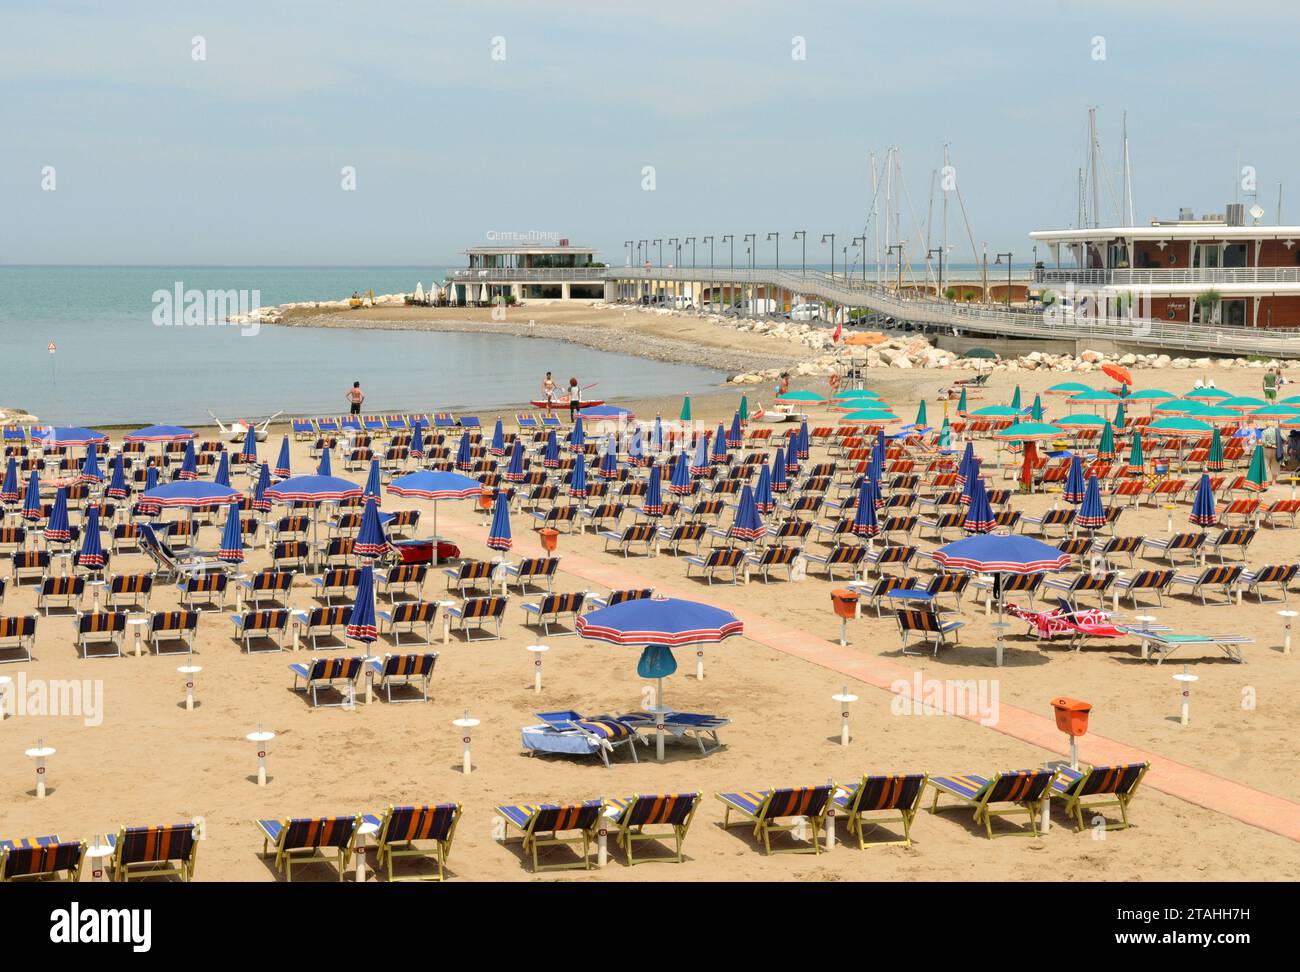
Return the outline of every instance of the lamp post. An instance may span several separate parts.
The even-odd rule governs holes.
[[[709,243],[709,268],[714,270],[714,238],[711,234],[701,237],[701,241]]]
[[[685,238],[684,242],[690,244],[692,249],[692,270],[696,269],[696,250],[695,246],[696,242],[696,238],[692,236],[689,236]]]
[[[680,242],[679,238],[667,238],[667,243],[674,248],[674,268],[680,265]]]
[[[995,264],[1000,265],[1003,261],[1004,255],[1007,259],[1007,264],[1008,284],[1006,298],[1007,307],[1010,307],[1011,303],[1012,273],[1012,252],[996,253]]]
[[[658,255],[659,257],[659,261],[658,266],[663,267],[663,239],[654,239],[652,243],[658,245],[659,249]]]
[[[833,280],[835,275],[834,270],[834,259],[835,233],[823,234],[821,238],[821,243],[826,243],[829,238],[830,243],[831,267],[830,274]]]
[[[943,271],[944,251],[942,247],[927,250],[927,258],[928,258],[938,253],[938,295],[942,300],[944,296],[943,283]]]
[[[750,256],[751,270],[752,272],[755,268],[756,233],[743,234],[742,241],[746,241],[750,243],[748,250]]]
[[[628,252],[627,256],[628,266],[631,266],[632,256],[632,248],[635,241],[631,240],[626,240],[624,245]]]
[[[721,241],[726,242],[730,241],[730,269],[734,270],[734,234],[727,234],[722,236]]]
[[[649,241],[644,239],[638,242],[638,252],[644,254],[643,259],[648,260],[649,258],[648,249]]]
[[[793,231],[793,236],[800,239],[801,243],[801,275],[806,276],[806,230]]]
[[[900,243],[892,245],[887,248],[887,254],[896,250],[898,251],[897,262],[897,273],[896,296],[901,296],[901,262],[905,244]]]
[[[775,240],[775,266],[776,270],[780,271],[779,246],[779,241],[780,233],[779,232],[769,232],[767,235],[767,240],[771,241]]]
[[[866,236],[861,236],[853,237],[851,242],[855,244],[860,244],[861,257],[862,261],[862,272],[863,282],[865,285],[867,279],[866,270],[865,254]]]

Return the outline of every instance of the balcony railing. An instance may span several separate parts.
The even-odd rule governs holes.
[[[462,268],[449,272],[446,277],[448,281],[459,283],[483,283],[503,281],[528,281],[539,282],[562,281],[603,282],[607,268],[599,267],[579,267],[577,268]]]
[[[1034,283],[1041,285],[1114,286],[1154,286],[1178,284],[1224,284],[1265,285],[1283,283],[1300,283],[1300,267],[1257,267],[1251,268],[1137,269],[1039,269],[1034,272]]]

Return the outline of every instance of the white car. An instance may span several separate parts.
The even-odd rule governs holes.
[[[792,306],[788,316],[791,321],[804,322],[824,319],[821,305],[813,303],[802,303]]]

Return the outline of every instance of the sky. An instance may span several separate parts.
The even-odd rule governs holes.
[[[873,236],[871,154],[899,150],[903,235],[920,240],[946,142],[970,230],[950,193],[950,262],[970,261],[973,247],[1030,257],[1029,230],[1074,225],[1077,171],[1086,161],[1087,108],[1095,106],[1104,156],[1103,223],[1115,218],[1106,181],[1120,191],[1121,116],[1127,112],[1136,220],[1179,211],[1218,212],[1238,194],[1238,169],[1253,166],[1259,202],[1273,222],[1282,181],[1284,221],[1300,221],[1293,44],[1300,18],[1295,0],[1197,0],[874,3],[870,2],[573,2],[206,2],[0,2],[0,264],[457,265],[464,247],[491,242],[492,234],[533,232],[595,246],[608,263],[625,263],[624,240],[693,237],[758,234],[760,264],[773,262],[772,232],[779,232],[782,262],[799,260],[795,230],[806,230],[808,263],[829,261],[822,234],[837,233],[837,249],[865,229]]]

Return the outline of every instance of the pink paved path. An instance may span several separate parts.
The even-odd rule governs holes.
[[[1088,735],[1088,748],[1099,763],[1151,761],[1152,767],[1145,781],[1155,788],[1179,799],[1229,816],[1265,830],[1300,842],[1300,804],[1103,736]],[[745,638],[887,691],[896,680],[913,681],[914,670],[876,656],[865,655],[751,612],[740,612]],[[658,592],[694,600],[699,598],[698,590],[673,589],[639,576],[615,560],[596,560],[562,549],[563,570],[598,586],[618,589],[655,586]],[[1054,720],[1005,702],[999,706],[997,725],[987,727],[1055,753],[1069,754]],[[450,511],[440,511],[439,526],[465,539],[483,543],[486,533],[479,520]],[[542,554],[538,535],[529,529],[516,531],[514,554],[528,557]],[[966,711],[946,711],[950,714],[979,723],[975,706],[965,706]]]

